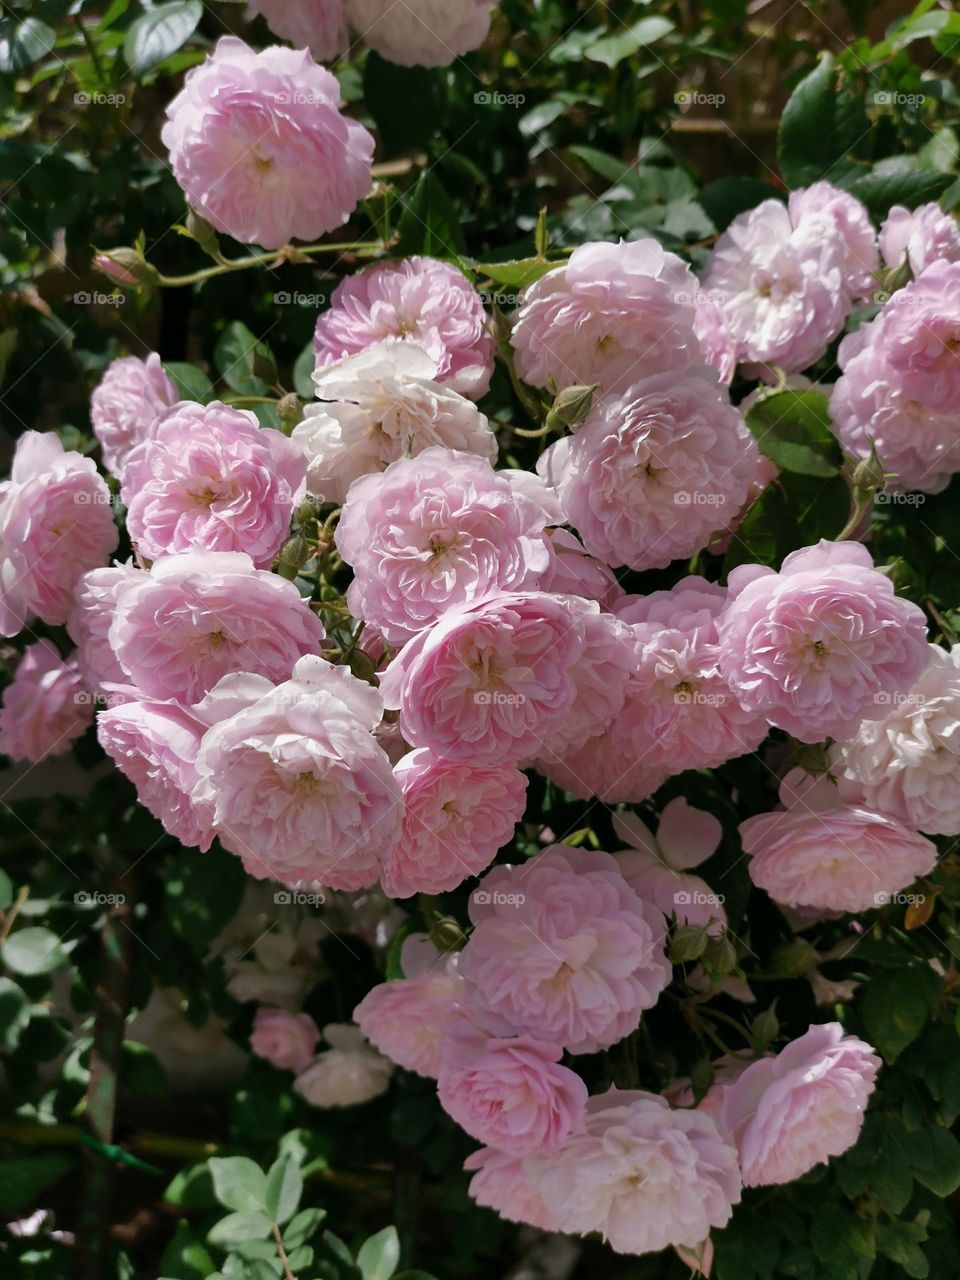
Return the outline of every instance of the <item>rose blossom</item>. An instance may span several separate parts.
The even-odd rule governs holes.
[[[195,704],[222,677],[240,669],[280,681],[288,678],[298,657],[319,651],[326,634],[321,623],[293,584],[272,573],[255,569],[249,556],[242,553],[199,551],[156,559],[149,573],[131,573],[118,585],[108,640],[127,678],[147,695]]]
[[[126,459],[132,449],[146,438],[156,418],[180,399],[177,387],[164,371],[158,354],[150,352],[145,361],[133,356],[112,361],[92,394],[90,414],[93,431],[101,445],[104,466],[121,479]]]
[[[617,393],[644,378],[658,373],[678,373],[705,362],[695,333],[697,281],[687,265],[650,238],[617,244],[590,243],[577,247],[566,264],[553,269],[527,288],[515,317],[511,339],[518,375],[533,386],[544,387],[552,377],[559,390],[571,385],[599,383],[605,393]]]
[[[36,763],[69,750],[72,741],[83,734],[93,721],[93,698],[86,689],[74,655],[63,660],[51,640],[41,639],[28,646],[19,660],[12,681],[4,688],[0,710],[0,753],[13,760]]]
[[[912,211],[901,205],[892,206],[880,230],[879,241],[884,261],[889,268],[897,268],[906,264],[915,277],[936,261],[960,262],[960,230],[955,217],[944,212],[934,201],[920,206]]]
[[[737,360],[737,344],[727,325],[723,312],[713,297],[703,289],[696,294],[695,306],[694,332],[700,344],[705,363],[716,371],[722,384],[729,386],[736,370]]]
[[[208,725],[197,759],[198,782],[194,799],[210,805],[221,843],[241,858],[248,873],[258,879],[269,877],[294,886],[305,880],[351,891],[373,884],[379,875],[379,857],[397,836],[401,809],[399,789],[386,756],[371,733],[383,715],[380,692],[322,658],[308,655],[295,663],[292,679],[276,686],[262,676],[245,673],[223,678],[197,708]]]
[[[558,1214],[547,1207],[536,1188],[528,1171],[539,1162],[533,1157],[521,1158],[493,1148],[483,1147],[468,1157],[463,1169],[474,1174],[469,1186],[469,1194],[478,1205],[493,1209],[506,1221],[530,1225],[540,1230],[553,1232],[561,1230],[563,1225]]]
[[[823,214],[806,217],[794,227],[789,212],[778,200],[770,199],[735,217],[712,249],[703,285],[718,304],[737,345],[738,361],[775,363],[788,372],[799,372],[817,361],[840,330],[852,304],[844,272],[848,261],[848,249],[832,220]]]
[[[523,1034],[507,1038],[485,1033],[469,1016],[457,1015],[446,1026],[438,1084],[438,1099],[445,1110],[466,1132],[479,1141],[514,1155],[554,1153],[571,1135],[582,1132],[588,1094],[586,1085],[576,1073],[560,1065],[562,1046]]]
[[[479,47],[487,36],[491,12],[498,0],[405,0],[400,4],[385,0],[346,0],[350,24],[364,39],[367,44],[387,60],[405,66],[441,67],[450,65],[462,55]]]
[[[314,349],[319,369],[389,338],[417,344],[432,357],[434,372],[429,375],[452,390],[477,399],[487,391],[494,366],[494,346],[482,300],[475,288],[456,267],[429,257],[417,255],[376,264],[344,278],[333,292],[329,308],[318,317],[314,339]]]
[[[468,877],[480,874],[511,837],[524,812],[527,777],[511,764],[448,760],[421,749],[410,752],[395,766],[394,773],[403,794],[403,825],[399,841],[384,853],[381,883],[389,898],[405,898],[421,892],[435,894],[452,890]]]
[[[151,560],[166,554],[197,550],[246,552],[258,567],[269,567],[289,532],[292,511],[305,493],[305,465],[297,447],[277,430],[261,429],[254,414],[216,402],[206,405],[183,401],[156,422],[149,437],[128,456],[121,493],[127,508],[127,526],[142,555]]]
[[[787,555],[778,573],[761,565],[741,565],[731,571],[728,581],[730,597],[719,626],[721,672],[745,707],[765,714],[770,722],[805,742],[851,737],[862,720],[882,717],[890,695],[908,690],[928,661],[924,613],[914,604],[896,596],[891,581],[875,569],[869,552],[860,543],[823,541]]]
[[[306,405],[304,419],[295,427],[292,438],[307,460],[307,483],[309,492],[320,500],[343,502],[351,483],[363,476],[380,471],[400,458],[415,457],[435,445],[476,454],[492,463],[497,457],[497,443],[487,419],[468,398],[437,381],[437,360],[418,343],[389,338],[329,366],[321,366],[313,376],[320,403]]]
[[[393,1067],[387,1060],[371,1050],[362,1033],[357,1027],[346,1024],[331,1024],[323,1028],[323,1037],[331,1047],[318,1054],[311,1064],[296,1077],[292,1088],[311,1105],[322,1108],[345,1107],[367,1102],[387,1091]]]
[[[822,225],[823,218],[827,220],[826,233],[839,249],[842,265],[843,285],[852,302],[866,300],[876,287],[876,275],[880,267],[877,237],[866,208],[857,198],[825,181],[817,181],[807,188],[795,190],[788,198],[788,212],[792,226],[800,231],[808,221],[815,229]]]
[[[350,487],[336,531],[336,548],[355,573],[346,598],[352,614],[374,624],[390,645],[398,646],[436,621],[447,609],[467,606],[492,594],[533,586],[550,561],[543,537],[545,517],[539,507],[511,485],[508,474],[496,473],[486,460],[467,453],[432,447],[414,458],[400,458],[381,473],[360,478]]]
[[[793,1181],[821,1163],[849,1149],[857,1141],[880,1062],[872,1047],[856,1037],[845,1035],[839,1022],[815,1025],[777,1054],[750,1064],[731,1082],[713,1086],[700,1108],[712,1116],[737,1145],[744,1186],[777,1185]]]
[[[336,60],[347,52],[349,45],[343,0],[248,0],[248,18],[262,13],[269,28],[276,36],[288,41],[297,49],[308,48],[317,62],[324,63]]]
[[[623,708],[602,732],[562,759],[540,754],[536,767],[581,799],[595,794],[607,802],[643,800],[672,775],[688,769],[717,767],[728,760],[756,750],[768,732],[764,715],[744,708],[721,673],[718,622],[728,598],[726,589],[699,577],[687,577],[670,589],[645,596],[628,596],[615,606],[617,617],[628,625],[634,653]]]
[[[842,784],[847,781],[856,785],[866,805],[894,816],[907,826],[935,835],[960,834],[960,644],[948,651],[930,644],[928,665],[908,692],[889,700],[884,718],[863,722],[852,739],[833,748]]]
[[[606,563],[588,554],[576,537],[564,528],[556,527],[545,530],[544,539],[550,558],[547,569],[539,577],[538,586],[539,590],[555,594],[570,594],[597,601],[606,610],[612,610],[624,593],[614,573]]]
[[[304,1013],[295,1013],[282,1009],[263,1006],[256,1010],[250,1046],[253,1053],[269,1062],[276,1068],[300,1073],[311,1063],[320,1033],[313,1019]]]
[[[545,1204],[560,1205],[563,1230],[580,1235],[599,1231],[615,1252],[638,1254],[675,1246],[695,1249],[706,1239],[711,1228],[725,1226],[742,1192],[736,1149],[722,1136],[711,1116],[695,1110],[673,1110],[664,1098],[648,1092],[612,1089],[588,1101],[585,1134],[571,1138],[554,1158],[532,1161],[534,1184]]]
[[[892,295],[873,324],[868,340],[875,343],[889,365],[889,379],[907,399],[920,401],[928,411],[957,414],[960,403],[960,362],[956,354],[960,341],[960,262],[938,261],[929,266],[912,282]]]
[[[31,616],[39,616],[45,623],[62,624],[70,613],[78,580],[88,570],[101,566],[117,546],[118,536],[110,504],[110,493],[92,460],[72,451],[65,451],[56,434],[27,431],[18,439],[9,481],[0,483],[0,634],[11,636],[20,631]]]
[[[430,970],[408,977],[379,984],[371,989],[354,1010],[353,1017],[369,1041],[395,1064],[428,1078],[436,1078],[440,1069],[441,1046],[447,1023],[452,1014],[463,985],[453,966],[440,970]]]
[[[112,705],[97,715],[97,729],[100,745],[118,768],[135,786],[139,802],[161,823],[166,831],[184,845],[207,851],[213,839],[209,814],[205,806],[194,799],[193,792],[197,782],[196,759],[203,727],[188,711],[174,703],[139,697],[131,688],[129,701]]]
[[[68,632],[77,647],[76,655],[80,670],[89,687],[95,690],[105,683],[126,683],[128,678],[109,643],[108,636],[116,608],[117,594],[123,584],[140,580],[144,574],[129,563],[87,571],[78,581],[74,604],[66,623]]]
[[[601,730],[620,709],[632,653],[623,638],[624,629],[593,602],[532,592],[498,595],[468,609],[450,610],[433,627],[415,638],[395,657],[380,680],[386,707],[400,710],[401,733],[411,745],[426,747],[451,760],[475,762],[517,761],[543,750],[569,750]]]
[[[665,921],[660,911],[636,897],[609,854],[555,845],[523,867],[494,867],[471,898],[469,915],[476,926],[460,956],[460,970],[468,984],[471,1002],[506,1034],[513,1032],[560,1043],[572,1053],[591,1053],[617,1042],[639,1025],[642,1012],[652,1007],[671,978],[672,969],[664,954]]]
[[[242,242],[277,249],[294,238],[312,242],[348,221],[356,205],[370,190],[374,140],[368,131],[339,111],[340,88],[335,76],[316,64],[308,51],[272,46],[257,53],[235,37],[222,37],[205,61],[187,73],[181,92],[168,104],[161,139],[169,151],[172,171],[191,205],[218,230]]]
[[[938,853],[933,843],[890,816],[858,804],[843,804],[835,787],[832,798],[819,787],[812,806],[804,794],[791,787],[792,773],[781,787],[781,801],[788,807],[752,817],[739,825],[744,851],[752,856],[749,866],[751,880],[778,902],[791,907],[856,913],[876,907],[934,869]]]
[[[672,560],[697,553],[745,502],[757,468],[757,449],[752,435],[713,374],[702,370],[683,374],[666,373],[637,382],[619,397],[598,402],[577,432],[551,445],[538,459],[538,472],[556,491],[569,522],[577,529],[588,552],[613,565],[625,565],[638,570],[666,567]]]

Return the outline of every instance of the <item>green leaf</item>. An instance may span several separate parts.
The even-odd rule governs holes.
[[[8,874],[0,868],[0,911],[6,911],[12,904],[14,897],[14,893],[13,884]]]
[[[219,1202],[226,1207],[240,1212],[265,1211],[266,1205],[267,1179],[263,1171],[252,1159],[242,1156],[222,1158],[211,1158],[208,1163],[213,1180],[215,1193]]]
[[[389,1226],[366,1240],[357,1254],[357,1263],[365,1280],[391,1280],[399,1261],[400,1249],[399,1238],[395,1226]]]
[[[285,1248],[289,1251],[302,1245],[316,1232],[326,1216],[325,1210],[310,1207],[297,1212],[285,1229],[282,1237]]]
[[[219,337],[214,350],[214,363],[229,387],[240,394],[248,396],[262,396],[268,394],[269,386],[259,375],[261,364],[276,365],[270,348],[255,336],[246,325],[239,321],[233,321],[227,325]]]
[[[723,566],[724,576],[739,564],[754,562],[777,567],[790,552],[817,542],[821,538],[834,539],[846,523],[850,509],[850,497],[847,483],[841,475],[835,475],[825,480],[786,471],[767,487],[752,505],[734,533]]]
[[[294,1216],[298,1207],[303,1188],[303,1177],[297,1164],[288,1154],[277,1160],[268,1172],[266,1192],[266,1211],[273,1221],[282,1225]]]
[[[825,394],[813,391],[797,391],[788,389],[761,399],[746,413],[746,421],[762,453],[783,469],[805,475],[825,478],[838,474],[843,462],[842,451],[830,428],[829,403]]]
[[[174,933],[187,942],[196,954],[205,955],[211,940],[233,916],[239,907],[247,879],[240,861],[217,846],[204,855],[198,857],[195,851],[183,850],[174,856],[168,866],[163,885],[168,920]]]
[[[442,121],[443,102],[442,85],[435,71],[424,67],[404,67],[383,58],[372,50],[366,57],[363,74],[363,98],[380,134],[383,158],[388,158],[400,152],[425,147]]]
[[[49,1154],[38,1156],[21,1157],[0,1161],[0,1212],[11,1214],[30,1204],[39,1194],[59,1181],[74,1165],[73,1158],[63,1154]]]
[[[256,1212],[235,1212],[228,1215],[215,1224],[207,1234],[208,1243],[220,1245],[238,1244],[253,1240],[267,1239],[272,1234],[272,1225],[270,1220],[265,1214]]]
[[[31,927],[15,931],[3,946],[1,954],[5,965],[14,972],[27,976],[34,976],[51,972],[66,963],[68,957],[56,935],[48,929],[40,927]]]
[[[952,1195],[960,1185],[960,1142],[945,1128],[936,1124],[932,1124],[916,1132],[905,1133],[900,1140],[914,1178],[943,1200]]]
[[[293,379],[294,389],[301,398],[307,401],[313,400],[315,396],[315,389],[312,377],[316,364],[316,358],[311,340],[303,349],[297,358],[293,367]]]
[[[202,0],[171,0],[171,2],[155,6],[133,22],[127,32],[124,44],[124,57],[134,77],[139,80],[155,67],[182,47],[196,30],[203,13]]]
[[[202,1242],[198,1241],[188,1223],[181,1221],[177,1225],[174,1235],[161,1257],[159,1264],[159,1274],[166,1280],[204,1280],[216,1269],[212,1259]]]
[[[17,74],[42,58],[53,48],[56,42],[56,32],[49,25],[35,17],[29,17],[21,21],[8,16],[0,20],[0,73]]]
[[[766,199],[783,200],[783,194],[769,183],[746,177],[725,177],[710,183],[699,193],[699,201],[718,231],[723,232],[738,214],[752,209]]]
[[[522,289],[536,281],[560,264],[547,261],[537,256],[498,263],[476,263],[466,260],[471,269],[488,278],[496,284],[517,289]]]
[[[0,1049],[9,1053],[16,1049],[21,1033],[30,1021],[30,1005],[26,996],[19,986],[11,980],[5,977],[0,979]]]
[[[124,1091],[134,1097],[165,1097],[169,1088],[165,1069],[155,1055],[146,1045],[130,1040],[124,1040],[122,1047],[121,1066],[121,1076]]]
[[[858,1217],[851,1209],[837,1205],[823,1205],[812,1220],[810,1239],[815,1252],[822,1262],[829,1263],[836,1258],[843,1257],[852,1253],[861,1257],[871,1258],[876,1254],[872,1226]]]
[[[653,15],[641,19],[630,27],[608,35],[604,35],[584,47],[583,52],[587,58],[601,63],[611,69],[646,46],[651,45],[674,29],[674,24],[663,16]]]
[[[882,170],[876,168],[871,172],[857,179],[849,185],[850,192],[863,202],[873,217],[878,220],[884,218],[892,206],[898,204],[913,209],[920,205],[937,199],[951,183],[953,175],[924,169]]]
[[[180,398],[205,404],[212,400],[214,395],[214,386],[205,373],[195,365],[184,362],[168,362],[163,365],[165,371],[176,385]]]
[[[928,1009],[924,1001],[918,997],[918,966],[914,965],[875,975],[863,990],[861,1009],[868,1040],[879,1050],[886,1062],[892,1063],[906,1047],[916,1039],[927,1022]]]
[[[423,172],[403,204],[403,211],[399,219],[397,255],[421,254],[441,258],[455,257],[465,249],[460,217],[443,186],[433,172]]]
[[[208,1163],[204,1161],[187,1167],[177,1174],[166,1189],[163,1199],[187,1209],[205,1209],[214,1207],[217,1203],[211,1174]]]
[[[794,188],[804,186],[827,176],[836,184],[858,170],[858,165],[849,159],[850,152],[870,131],[861,95],[850,95],[839,90],[836,64],[829,53],[823,56],[817,66],[796,86],[783,111],[778,132],[778,158],[781,172],[788,185]]]

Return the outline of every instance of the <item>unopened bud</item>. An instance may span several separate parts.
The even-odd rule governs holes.
[[[348,665],[352,674],[359,679],[374,686],[377,682],[374,664],[369,655],[361,649],[355,649],[349,654]]]
[[[713,976],[723,976],[729,974],[736,968],[737,962],[736,948],[725,932],[722,936],[710,938],[703,954],[703,964],[708,973]]]
[[[670,958],[673,963],[682,963],[695,961],[703,955],[707,946],[708,936],[705,928],[693,926],[681,926],[675,930],[671,940],[670,949]]]
[[[155,284],[159,279],[159,272],[146,261],[141,252],[132,247],[120,247],[106,251],[96,251],[94,261],[96,268],[115,282],[128,285]]]
[[[859,495],[867,496],[883,490],[886,482],[884,468],[877,454],[874,444],[871,440],[871,447],[869,456],[857,463],[853,471],[852,481],[855,492]]]
[[[295,393],[288,393],[278,401],[277,408],[281,430],[286,435],[290,435],[294,428],[303,420],[303,403]]]
[[[280,576],[292,581],[297,577],[300,569],[310,558],[313,551],[306,539],[300,534],[296,534],[284,543],[279,554],[277,571]]]
[[[756,1016],[751,1026],[752,1033],[758,1045],[765,1048],[776,1039],[779,1033],[780,1025],[774,1007],[772,1006]]]
[[[568,428],[574,427],[585,419],[591,408],[598,384],[591,385],[575,385],[567,387],[558,393],[549,412],[547,421]]]
[[[694,1063],[690,1071],[690,1080],[696,1097],[700,1099],[707,1091],[713,1082],[715,1074],[713,1065],[709,1058],[703,1058]]]
[[[771,966],[774,975],[788,977],[802,976],[812,968],[816,959],[814,948],[807,942],[798,939],[777,948],[772,957]]]
[[[316,506],[310,499],[306,499],[299,504],[294,513],[294,521],[301,528],[316,523],[318,518],[318,511]]]
[[[430,938],[441,954],[460,949],[465,945],[467,939],[459,923],[452,917],[437,915],[431,925],[430,932]]]
[[[829,753],[822,743],[810,744],[797,742],[794,746],[796,765],[809,775],[818,776],[829,772],[830,768]]]
[[[191,207],[188,211],[185,225],[188,233],[208,256],[220,260],[220,248],[217,235],[212,225]]]

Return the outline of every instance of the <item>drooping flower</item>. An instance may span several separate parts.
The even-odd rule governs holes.
[[[291,1070],[297,1073],[304,1071],[313,1060],[320,1031],[311,1017],[303,1012],[295,1013],[282,1009],[263,1006],[256,1011],[250,1045],[254,1054],[282,1070]]]
[[[311,1105],[321,1108],[335,1108],[358,1105],[369,1101],[387,1091],[393,1068],[389,1062],[370,1048],[359,1028],[346,1024],[329,1024],[323,1028],[323,1038],[330,1047],[319,1053],[310,1065],[297,1076],[293,1085],[294,1091]]]
[[[91,423],[102,450],[104,466],[121,480],[126,459],[132,449],[146,438],[156,418],[176,403],[179,397],[176,386],[164,371],[158,354],[150,352],[145,361],[133,356],[112,361],[91,396]]]
[[[4,688],[0,710],[0,753],[13,760],[35,763],[68,751],[73,740],[82,735],[93,721],[93,697],[86,687],[74,655],[63,660],[51,640],[41,639],[28,646],[19,660],[12,681]]]
[[[346,0],[350,23],[368,45],[389,61],[405,66],[447,66],[482,44],[488,32],[491,12],[498,0],[405,0],[400,4],[384,0]]]
[[[494,346],[482,300],[475,288],[455,266],[429,257],[417,255],[373,265],[343,279],[334,291],[329,308],[319,316],[313,341],[319,369],[390,338],[419,345],[433,358],[433,371],[428,376],[465,396],[479,398],[488,388],[494,365]]]
[[[765,715],[769,721],[805,742],[851,737],[863,719],[878,719],[885,713],[885,697],[908,691],[928,661],[924,613],[914,604],[896,596],[891,581],[875,569],[869,552],[859,543],[824,541],[786,556],[779,573],[760,565],[738,566],[728,579],[730,598],[719,623],[721,673],[744,706]]]
[[[206,405],[184,401],[155,422],[149,438],[129,454],[125,468],[122,495],[127,508],[127,526],[142,555],[151,560],[164,555],[197,550],[246,552],[257,567],[269,567],[289,532],[292,511],[305,493],[305,463],[297,447],[277,430],[261,429],[254,414],[216,402]]]
[[[313,241],[347,222],[358,202],[370,191],[374,141],[368,130],[339,112],[340,88],[335,76],[316,64],[307,49],[297,51],[274,45],[257,53],[235,37],[222,37],[204,62],[187,73],[181,92],[168,104],[161,138],[169,152],[172,171],[191,205],[218,230],[244,242],[275,249],[294,239]]]

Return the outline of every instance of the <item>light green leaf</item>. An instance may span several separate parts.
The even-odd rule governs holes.
[[[2,949],[2,958],[7,967],[14,972],[27,976],[34,976],[51,972],[67,962],[67,955],[56,935],[48,929],[40,927],[31,927],[16,931],[8,939]]]
[[[652,15],[641,19],[628,28],[609,35],[605,35],[586,45],[583,51],[587,58],[601,63],[612,69],[625,59],[638,52],[641,48],[651,45],[674,29],[674,24],[663,16]]]
[[[296,1212],[303,1189],[303,1177],[297,1164],[288,1154],[277,1160],[268,1172],[266,1191],[266,1211],[273,1221],[282,1224],[288,1221]]]
[[[213,1158],[208,1161],[213,1180],[215,1193],[219,1202],[228,1208],[242,1212],[266,1211],[267,1178],[262,1169],[249,1157],[239,1157]]]
[[[202,0],[171,0],[171,2],[155,6],[136,20],[129,28],[124,43],[124,56],[135,79],[141,79],[152,69],[182,47],[196,30],[203,13]]]
[[[399,1261],[400,1247],[399,1239],[395,1226],[390,1226],[364,1241],[357,1255],[357,1263],[365,1280],[391,1280]]]
[[[270,1220],[265,1214],[254,1212],[236,1212],[228,1215],[215,1224],[206,1237],[209,1243],[220,1245],[238,1244],[252,1240],[266,1239],[271,1235],[272,1227]]]
[[[163,367],[168,376],[174,381],[181,399],[207,404],[214,397],[214,386],[205,373],[195,365],[184,362],[166,362]]]
[[[53,28],[35,17],[29,17],[21,21],[10,17],[0,18],[0,73],[15,74],[24,70],[45,56],[55,46],[56,34]]]

